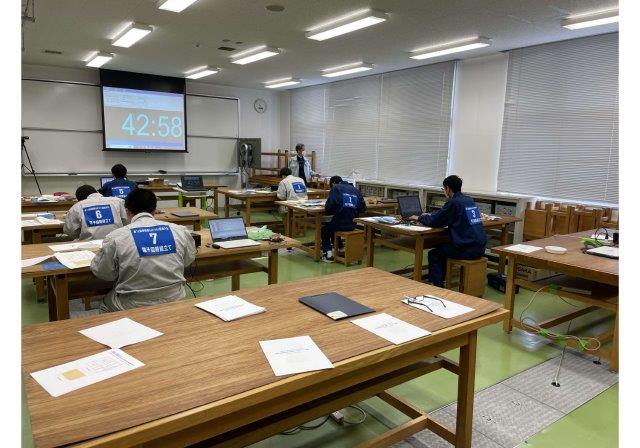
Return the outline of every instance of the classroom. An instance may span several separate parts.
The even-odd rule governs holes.
[[[21,137],[20,168],[4,195],[8,202],[20,195],[20,236],[8,218],[4,238],[16,247],[6,272],[16,288],[5,314],[15,351],[15,416],[15,445],[24,448],[82,447],[421,448],[603,448],[634,445],[633,425],[620,423],[634,414],[633,370],[634,308],[619,304],[620,287],[633,296],[633,272],[619,282],[620,215],[630,224],[632,204],[621,211],[623,176],[630,205],[636,165],[619,150],[619,127],[633,131],[634,108],[620,82],[631,18],[620,21],[619,0],[21,0],[21,21],[10,47],[21,59],[13,75]],[[625,232],[625,269],[632,269],[632,231]],[[620,372],[629,379],[620,394]],[[15,6],[5,14],[15,23]]]

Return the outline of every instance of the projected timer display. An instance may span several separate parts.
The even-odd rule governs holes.
[[[153,150],[184,151],[186,147],[184,105],[184,94],[110,87],[103,86],[103,97],[105,144],[105,149],[132,150]]]

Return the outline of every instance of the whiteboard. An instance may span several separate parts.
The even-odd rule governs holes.
[[[37,174],[98,174],[109,173],[112,166],[117,163],[123,163],[131,174],[153,174],[163,169],[169,174],[198,173],[237,173],[236,140],[239,134],[239,108],[237,99],[194,95],[187,95],[186,102],[188,153],[132,153],[103,151],[101,99],[99,86],[34,80],[22,80],[22,133],[30,137],[27,146],[32,163]]]

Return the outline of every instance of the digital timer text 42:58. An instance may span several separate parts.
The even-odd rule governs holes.
[[[148,115],[144,114],[137,114],[129,113],[121,125],[121,129],[130,135],[145,136],[155,136],[156,134],[161,137],[167,137],[170,135],[175,138],[181,137],[183,133],[182,122],[182,118],[179,116],[170,117],[165,115],[158,116],[157,121],[150,119]]]

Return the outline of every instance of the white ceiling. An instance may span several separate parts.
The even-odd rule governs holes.
[[[427,61],[414,61],[406,56],[409,51],[477,36],[484,36],[494,40],[491,47],[470,51],[459,57],[474,57],[530,45],[616,31],[617,24],[572,31],[562,28],[559,20],[570,15],[617,8],[618,0],[294,0],[200,0],[179,14],[156,9],[157,0],[36,0],[35,23],[25,22],[23,63],[71,67],[84,67],[83,59],[93,50],[109,51],[117,55],[104,68],[177,76],[199,66],[208,65],[222,67],[221,73],[198,80],[209,83],[245,87],[262,87],[263,82],[290,76],[303,79],[303,83],[297,87],[333,81],[319,76],[322,69],[362,61],[375,64],[375,69],[353,77],[423,65]],[[388,11],[390,18],[386,22],[322,42],[307,39],[304,35],[310,28],[367,7]],[[110,40],[114,34],[131,20],[155,26],[151,34],[128,49],[110,46]],[[230,54],[264,44],[279,47],[284,53],[271,58],[243,66],[229,63]],[[285,5],[285,12],[273,13],[264,9],[269,4]],[[239,49],[233,53],[217,50],[222,45]],[[63,51],[62,55],[43,54],[44,49]],[[454,55],[431,60],[427,63],[453,59]]]

